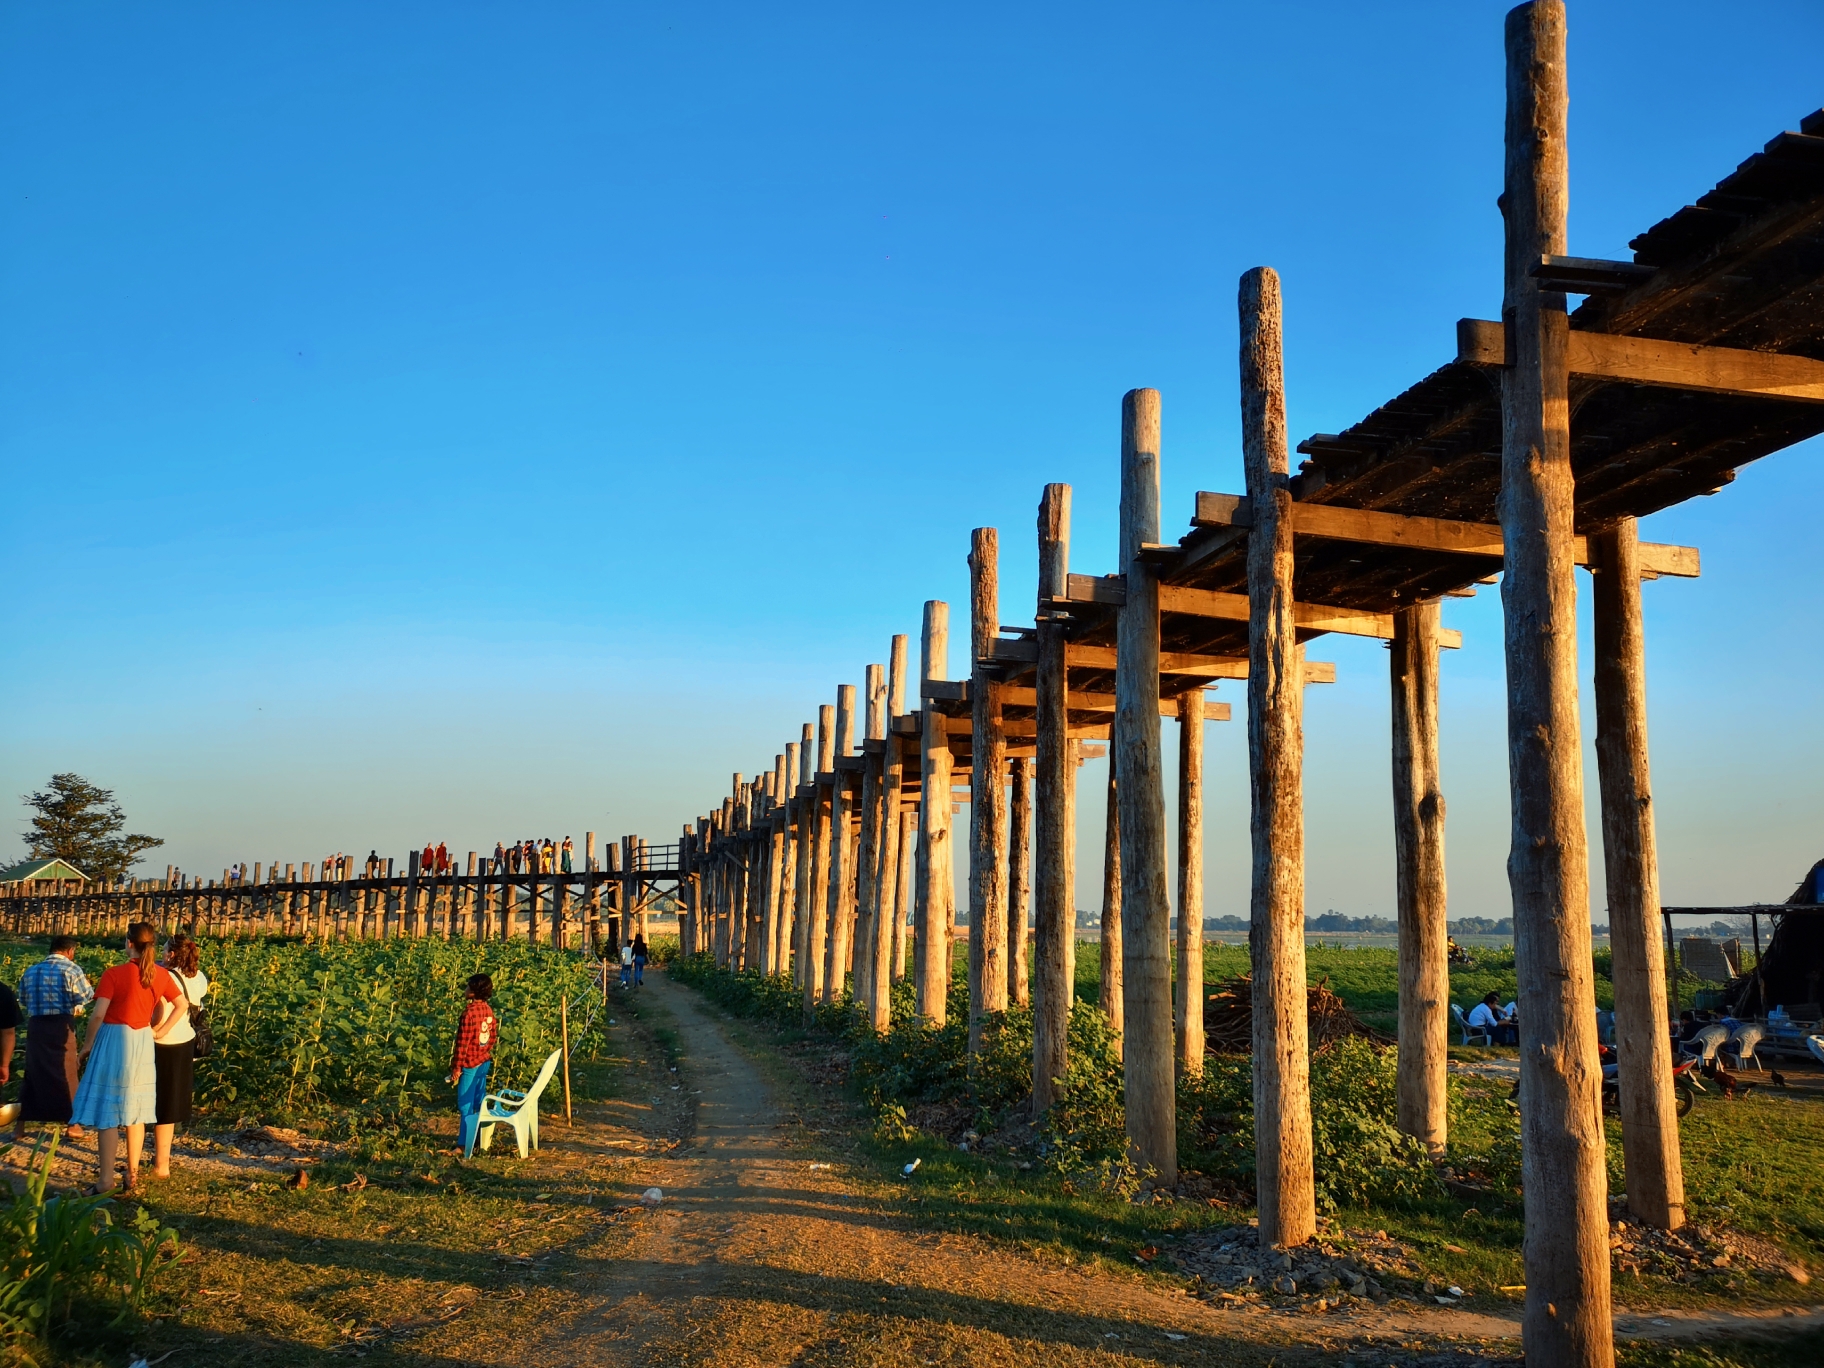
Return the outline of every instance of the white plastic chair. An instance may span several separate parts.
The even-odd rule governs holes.
[[[1456,1003],[1450,1003],[1450,1009],[1454,1020],[1462,1032],[1461,1044],[1466,1047],[1472,1043],[1472,1038],[1484,1046],[1492,1046],[1493,1042],[1492,1033],[1481,1027],[1471,1027],[1462,1009]]]
[[[1712,1063],[1718,1051],[1729,1038],[1728,1028],[1720,1024],[1713,1023],[1700,1028],[1683,1047],[1686,1052],[1699,1056],[1706,1066]]]
[[[485,1095],[479,1126],[478,1147],[484,1151],[490,1149],[493,1130],[496,1124],[510,1125],[513,1129],[520,1159],[527,1158],[530,1149],[538,1148],[538,1100],[562,1059],[562,1049],[552,1052],[543,1063],[531,1088],[525,1092],[504,1089]]]
[[[1738,1071],[1751,1065],[1759,1072],[1762,1068],[1757,1057],[1757,1046],[1766,1034],[1766,1029],[1761,1023],[1746,1023],[1739,1026],[1733,1037],[1722,1047],[1722,1054],[1734,1059],[1734,1066]]]

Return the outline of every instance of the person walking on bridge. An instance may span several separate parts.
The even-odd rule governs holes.
[[[561,847],[561,873],[573,873],[574,848],[572,838],[567,835],[563,839]]]

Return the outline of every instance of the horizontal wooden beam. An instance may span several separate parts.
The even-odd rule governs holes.
[[[1500,526],[1319,504],[1293,503],[1293,535],[1499,559],[1505,554]],[[1641,542],[1640,565],[1644,576],[1697,577],[1700,571],[1700,554],[1696,547]],[[1251,515],[1239,495],[1198,491],[1193,525],[1247,527]],[[1574,538],[1573,555],[1579,565],[1589,565],[1588,539],[1581,535]]]
[[[1248,660],[1244,657],[1216,656],[1188,653],[1161,652],[1160,674],[1213,679],[1245,679],[1248,675]],[[1071,643],[1067,648],[1067,665],[1112,671],[1116,666],[1116,648]],[[1335,662],[1306,661],[1306,683],[1335,683]]]
[[[1111,693],[1069,690],[1067,694],[1067,711],[1114,713],[1117,697]],[[970,701],[971,681],[934,681],[924,681],[921,687],[924,697],[939,701],[965,703]],[[1036,688],[1004,683],[998,687],[1003,705],[1024,708],[1037,706]],[[1226,702],[1204,699],[1205,720],[1230,721],[1232,707]],[[1179,714],[1176,696],[1160,700],[1161,717],[1175,717]],[[1015,721],[1011,726],[1023,725]]]
[[[1570,374],[1663,387],[1804,402],[1824,402],[1824,361],[1795,355],[1572,330],[1568,337],[1567,360]],[[1458,322],[1458,361],[1492,368],[1506,366],[1505,330],[1499,321],[1464,319]]]
[[[1293,605],[1296,626],[1308,630],[1391,640],[1394,634],[1392,614],[1301,603]],[[1246,594],[1164,584],[1159,587],[1160,612],[1246,623],[1250,614]],[[1071,601],[1078,601],[1079,585],[1088,598],[1082,601],[1107,603],[1124,597],[1124,585],[1120,578],[1070,575],[1066,584]],[[1454,649],[1461,646],[1461,632],[1446,630],[1439,632],[1440,645]]]

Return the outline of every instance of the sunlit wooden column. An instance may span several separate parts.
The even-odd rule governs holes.
[[[1256,268],[1243,275],[1240,288],[1241,392],[1244,465],[1252,523],[1248,546],[1249,634],[1248,725],[1252,816],[1251,931],[1256,1163],[1260,1239],[1264,1245],[1301,1246],[1316,1234],[1304,941],[1304,840],[1302,802],[1303,653],[1294,628],[1293,541],[1285,419],[1279,277],[1270,268]]]
[[[1684,1185],[1672,1076],[1663,952],[1659,934],[1660,902],[1647,735],[1644,635],[1641,607],[1637,523],[1631,518],[1590,537],[1594,586],[1594,688],[1606,882],[1612,951],[1618,1083],[1629,1210],[1642,1221],[1672,1231],[1685,1223]]]
[[[1177,1067],[1185,1076],[1202,1075],[1205,1044],[1203,1024],[1203,788],[1205,708],[1203,688],[1195,688],[1178,696],[1179,749],[1178,864],[1178,919],[1175,1011]]]
[[[1546,255],[1565,255],[1567,204],[1565,13],[1561,0],[1534,0],[1506,16],[1507,67],[1504,312],[1509,364],[1502,373],[1503,451],[1499,508],[1504,544],[1503,599],[1513,840],[1507,865],[1513,902],[1520,1041],[1520,1091],[1526,1300],[1521,1333],[1526,1360],[1536,1368],[1607,1368],[1613,1361],[1604,1128],[1601,1120],[1578,694],[1574,526],[1575,478],[1571,462],[1566,303],[1562,293],[1545,291],[1531,273]]]
[[[1132,1157],[1167,1187],[1177,1180],[1170,920],[1159,704],[1160,625],[1158,583],[1141,549],[1160,540],[1160,396],[1156,390],[1136,388],[1123,397],[1119,561],[1126,589],[1117,621],[1116,707],[1110,752],[1118,761],[1124,1023],[1123,1061],[1127,1139]]]
[[[1447,1049],[1450,1041],[1447,912],[1444,852],[1445,805],[1439,781],[1438,737],[1439,603],[1435,599],[1396,611],[1390,653],[1393,813],[1394,817],[1399,984],[1396,1124],[1438,1155],[1447,1141]]]
[[[969,564],[971,575],[971,701],[972,705],[969,874],[969,1052],[979,1051],[983,1016],[1006,1009],[1006,909],[1007,867],[1006,747],[998,673],[993,663],[993,644],[998,632],[998,534],[995,528],[974,529]]]
[[[952,765],[945,718],[921,690],[921,799],[916,878],[917,926],[914,960],[918,1015],[935,1028],[945,1024],[950,973],[950,928],[953,891],[951,783]],[[921,684],[948,678],[948,603],[934,600],[925,602],[921,650]]]

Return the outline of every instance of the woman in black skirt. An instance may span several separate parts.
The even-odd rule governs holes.
[[[186,998],[171,1015],[166,1029],[155,1036],[156,1089],[155,1178],[170,1177],[170,1158],[176,1126],[191,1119],[194,1085],[195,1032],[191,1023],[189,1008],[200,1006],[209,990],[209,979],[200,971],[198,943],[181,933],[174,934],[167,943],[164,965]]]

